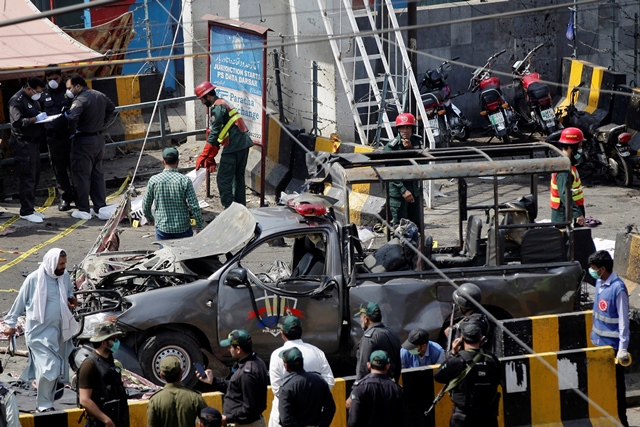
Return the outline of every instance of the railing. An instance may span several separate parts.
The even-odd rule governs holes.
[[[199,99],[195,96],[186,96],[182,97],[176,97],[157,101],[158,107],[154,120],[158,119],[160,127],[160,135],[149,136],[146,140],[148,142],[162,141],[162,148],[165,148],[166,141],[174,137],[184,137],[201,134],[205,134],[206,129],[199,129],[191,131],[175,132],[167,132],[166,126],[167,122],[167,115],[164,106],[171,103],[192,101]],[[157,103],[154,101],[120,106],[115,108],[116,113],[123,111],[130,110],[147,108],[151,108]],[[106,147],[113,147],[117,146],[135,144],[143,142],[146,138],[139,138],[122,141],[115,141],[106,143]],[[0,166],[11,165],[14,163],[13,157],[0,160]],[[11,128],[11,124],[0,124],[0,131]],[[40,158],[44,159],[48,158],[48,153],[41,153]]]

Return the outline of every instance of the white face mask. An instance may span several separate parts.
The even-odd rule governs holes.
[[[36,93],[38,92],[34,93],[31,97],[32,100],[34,101],[38,101],[40,99],[41,95],[41,93]]]
[[[56,80],[52,80],[48,82],[49,87],[54,90],[58,88],[58,82]]]
[[[74,94],[68,89],[66,91],[66,97],[70,99],[73,99],[74,98]]]

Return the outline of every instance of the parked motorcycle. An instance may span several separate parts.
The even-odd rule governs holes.
[[[627,164],[632,171],[633,174],[640,177],[640,134],[636,133],[633,137],[629,132],[623,132],[618,137],[618,143],[620,154],[624,157]]]
[[[484,66],[473,71],[470,81],[469,88],[471,92],[481,91],[479,97],[481,110],[480,115],[484,116],[490,122],[490,128],[493,132],[492,139],[494,135],[505,143],[510,143],[510,135],[518,131],[517,123],[519,118],[513,109],[505,100],[501,88],[501,83],[498,77],[492,77],[491,72],[491,67],[497,57],[506,52],[506,49],[492,55],[487,61]]]
[[[446,83],[447,75],[444,71],[451,66],[449,61],[444,61],[441,65],[434,69],[428,69],[419,85],[421,92],[424,88],[427,91],[421,94],[429,125],[436,141],[436,146],[448,147],[453,137],[462,141],[468,139],[470,122],[466,119],[461,111],[453,104],[452,99],[462,94],[459,92],[453,95],[451,93],[451,89]],[[454,61],[460,58],[454,58]]]
[[[531,64],[531,58],[535,52],[541,48],[544,44],[540,44],[532,50],[521,60],[515,62],[512,67],[514,79],[514,89],[515,93],[513,105],[520,116],[527,120],[528,124],[535,124],[535,129],[543,135],[548,135],[561,128],[556,118],[552,103],[552,99],[549,88],[545,83],[542,83],[540,74],[530,70]]]
[[[631,162],[627,160],[631,155],[631,150],[628,144],[630,138],[620,137],[627,130],[625,125],[610,124],[599,126],[599,120],[591,114],[577,109],[575,105],[580,89],[584,84],[584,82],[571,90],[569,106],[559,109],[560,124],[565,127],[576,127],[582,130],[586,140],[583,144],[583,150],[578,168],[582,177],[594,171],[602,173],[618,185],[628,187],[633,186],[633,168]],[[547,137],[547,142],[557,142],[562,130],[558,130]]]

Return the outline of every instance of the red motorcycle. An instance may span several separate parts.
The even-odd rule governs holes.
[[[490,122],[490,131],[494,131],[492,137],[496,137],[506,143],[510,143],[510,135],[518,131],[517,123],[519,117],[512,108],[505,100],[501,88],[501,83],[498,77],[492,77],[491,72],[491,66],[498,56],[506,52],[506,49],[496,53],[489,58],[484,66],[475,70],[472,75],[468,89],[472,92],[480,91],[479,97],[481,110],[480,115],[484,116]]]
[[[553,107],[553,103],[549,88],[542,80],[540,74],[530,70],[532,55],[545,44],[540,44],[528,53],[523,60],[516,61],[512,66],[512,70],[514,77],[514,87],[515,95],[513,104],[520,116],[527,120],[528,124],[533,124],[538,131],[543,135],[549,135],[557,130],[562,128],[558,122]]]

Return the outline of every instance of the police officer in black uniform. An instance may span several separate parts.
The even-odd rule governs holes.
[[[381,350],[376,350],[371,355],[367,364],[370,373],[354,383],[349,399],[348,427],[367,427],[390,426],[403,426],[403,389],[388,377],[388,372],[390,368],[390,359],[387,353]]]
[[[35,122],[46,119],[46,113],[40,111],[39,101],[45,86],[44,82],[36,77],[31,77],[19,91],[11,97],[8,103],[11,127],[11,136],[9,142],[14,157],[16,169],[19,178],[20,218],[35,223],[42,223],[44,215],[35,211],[35,195],[40,173],[40,145],[44,139],[44,126]]]
[[[391,364],[389,371],[389,376],[397,381],[399,380],[401,371],[401,361],[400,356],[401,342],[397,334],[382,323],[382,318],[381,311],[377,303],[371,302],[362,305],[360,309],[354,317],[359,317],[361,327],[365,332],[362,338],[358,344],[357,353],[356,379],[360,379],[367,375],[369,371],[367,365],[369,358],[373,351],[378,350],[384,350],[390,358]]]
[[[434,379],[438,382],[446,384],[454,405],[450,423],[450,427],[498,427],[497,419],[500,396],[497,389],[502,377],[501,365],[497,357],[490,353],[485,353],[480,347],[483,336],[479,324],[475,322],[464,322],[460,325],[461,337],[453,341],[451,356],[445,360],[441,366],[434,374]]]
[[[77,74],[71,74],[66,81],[66,88],[74,97],[69,111],[66,115],[68,122],[68,127],[72,136],[71,161],[73,180],[76,186],[76,206],[78,210],[73,212],[72,217],[80,219],[91,219],[89,196],[93,204],[93,209],[100,219],[109,219],[101,216],[99,210],[106,206],[106,186],[102,166],[105,147],[105,140],[102,131],[115,110],[115,106],[109,98],[102,93],[88,88],[84,78]]]
[[[70,135],[65,116],[62,115],[53,121],[44,124],[46,131],[46,140],[49,152],[49,156],[56,180],[57,189],[61,199],[58,207],[59,211],[68,211],[74,199],[74,191],[71,178],[70,163],[70,154],[71,146]],[[47,85],[40,100],[42,109],[48,116],[57,115],[69,109],[71,105],[71,100],[65,92],[65,88],[60,69],[48,69],[45,73]],[[56,67],[53,64],[47,67]]]
[[[295,346],[280,352],[280,357],[283,361],[285,369],[290,375],[285,378],[279,389],[278,395],[280,423],[282,427],[310,426],[329,427],[331,423],[336,410],[336,406],[327,382],[316,372],[307,372],[304,368],[304,358],[300,350]]]
[[[447,328],[445,333],[448,338],[450,329],[454,330],[451,343],[461,336],[460,329],[462,322],[475,322],[481,329],[483,337],[482,347],[486,350],[490,350],[492,345],[492,335],[493,329],[487,316],[476,307],[470,300],[474,300],[480,305],[482,301],[482,293],[479,287],[472,283],[468,282],[461,285],[453,293],[453,300],[462,315],[454,318],[454,324],[452,328]],[[448,353],[451,349],[447,348],[446,350]]]
[[[113,355],[119,347],[118,337],[121,333],[112,322],[103,322],[96,327],[94,334],[90,339],[96,350],[84,360],[78,371],[78,391],[79,403],[86,411],[87,421],[84,427],[129,427],[129,413],[127,401],[127,394],[122,381],[120,369],[115,366]]]

